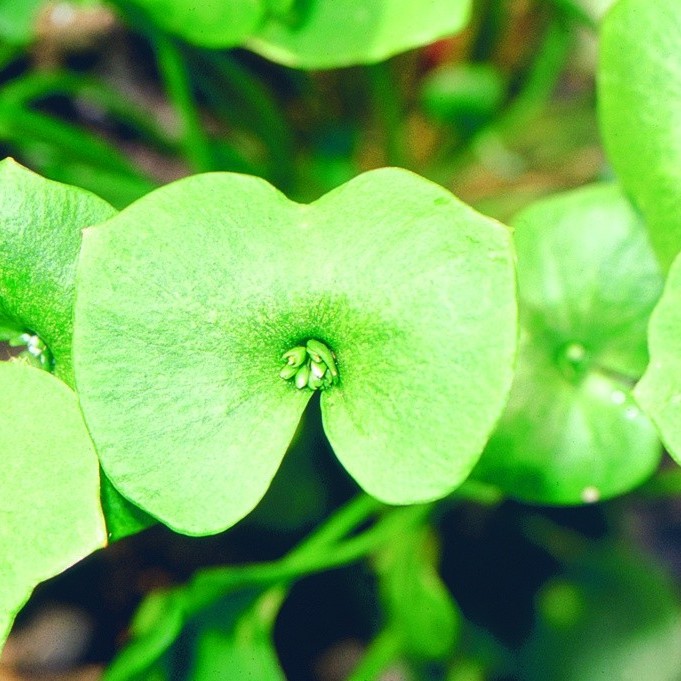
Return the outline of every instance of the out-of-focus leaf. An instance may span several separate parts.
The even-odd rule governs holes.
[[[264,23],[247,44],[250,48],[275,61],[294,67],[310,69],[335,68],[354,64],[378,62],[400,52],[426,44],[461,30],[468,21],[471,5],[469,0],[373,0],[298,0],[287,19],[276,17]]]
[[[539,594],[537,616],[533,631],[521,654],[518,675],[520,681],[579,681],[641,679],[647,681],[678,681],[681,667],[681,606],[670,580],[649,560],[623,549],[597,549],[567,567],[565,573],[545,585]]]
[[[459,633],[459,612],[447,588],[438,574],[434,537],[421,529],[391,546],[386,547],[377,560],[377,567],[388,626],[394,634],[400,637],[404,652],[417,658],[431,660],[445,657],[453,652]]]

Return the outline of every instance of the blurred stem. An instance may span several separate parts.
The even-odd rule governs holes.
[[[593,31],[598,31],[599,26],[598,21],[593,18],[583,7],[573,0],[548,0],[548,2],[554,6],[567,18]]]
[[[188,70],[180,50],[172,39],[159,32],[154,34],[153,41],[156,52],[158,66],[169,98],[172,103],[179,118],[182,129],[182,145],[185,156],[195,172],[200,172],[211,170],[213,165],[209,141],[203,130],[198,110],[193,95]]]
[[[296,548],[288,555],[288,559],[299,559],[315,552],[321,547],[338,541],[349,534],[385,506],[372,497],[366,494],[360,494],[335,512],[328,520],[315,530]]]
[[[681,468],[660,471],[632,493],[636,495],[652,501],[681,496]]]
[[[20,147],[31,141],[38,141],[58,147],[62,152],[71,154],[73,159],[82,161],[130,177],[152,183],[141,173],[116,149],[103,140],[75,126],[48,115],[33,111],[0,98],[0,139],[8,140]]]
[[[20,51],[14,46],[4,43],[0,42],[0,69],[2,69],[10,63]]]
[[[452,152],[444,146],[444,153],[439,154],[422,173],[428,178],[446,186],[451,185],[451,180],[461,169],[476,161],[480,155],[480,150],[494,146],[504,147],[507,140],[511,140],[516,133],[536,117],[552,96],[564,67],[572,41],[572,33],[562,22],[554,20],[548,27],[534,61],[525,78],[523,88],[510,104],[494,121],[474,135],[465,147],[450,160],[446,157]]]
[[[347,681],[374,681],[396,659],[400,652],[401,644],[401,640],[397,632],[389,628],[382,631],[370,644],[366,650],[364,656],[348,678]]]
[[[393,71],[391,62],[386,61],[366,67],[371,93],[373,108],[384,136],[386,164],[394,166],[409,167],[403,131],[403,105],[399,93],[399,85]]]
[[[267,146],[272,166],[272,177],[280,187],[291,181],[293,173],[294,145],[289,125],[281,110],[281,106],[261,79],[256,77],[232,57],[218,52],[193,50],[188,53],[196,65],[197,84],[215,114],[231,126],[236,125],[255,132],[260,140]]]
[[[290,582],[310,574],[343,567],[359,560],[372,553],[389,541],[395,540],[408,529],[425,521],[433,505],[410,506],[390,511],[373,526],[355,537],[336,543],[339,538],[367,520],[376,510],[377,502],[359,499],[333,517],[307,540],[285,557],[277,561],[232,567],[209,569],[197,574],[187,588],[185,594],[185,607],[188,613],[196,613],[237,588],[247,586]]]
[[[153,124],[153,119],[150,113],[137,106],[127,98],[97,79],[63,71],[31,72],[3,85],[2,100],[18,105],[26,106],[32,101],[56,94],[65,94],[84,98],[101,107],[124,123],[137,130],[163,150],[168,151],[175,151],[177,146],[170,137],[158,126]]]

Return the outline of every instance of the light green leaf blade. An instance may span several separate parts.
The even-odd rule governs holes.
[[[301,4],[298,12],[294,9],[286,20],[275,16],[262,26],[247,44],[249,48],[272,60],[289,66],[308,69],[336,68],[356,64],[379,62],[396,54],[434,41],[457,32],[463,28],[468,21],[471,9],[471,0],[433,0],[424,3],[420,0],[312,0]]]
[[[18,332],[29,331],[37,334],[47,344],[55,359],[55,374],[72,385],[71,348],[73,304],[75,293],[75,271],[83,228],[107,219],[115,213],[115,209],[98,197],[81,189],[44,179],[10,159],[0,161],[0,321],[15,328]]]
[[[3,473],[0,491],[0,648],[14,616],[23,605],[37,584],[61,572],[106,543],[106,531],[99,503],[99,474],[97,459],[72,390],[45,371],[3,361],[0,365],[0,392],[15,399],[5,401],[0,426],[0,449],[3,453]],[[36,405],[40,414],[48,414],[49,418],[36,417]]]
[[[75,363],[81,403],[106,473],[123,494],[174,528],[194,535],[222,531],[248,513],[263,495],[282,458],[310,395],[279,378],[282,353],[314,337],[336,351],[341,381],[322,396],[324,427],[340,460],[366,490],[384,500],[406,503],[441,497],[461,483],[475,463],[502,408],[510,384],[516,337],[513,261],[508,230],[468,208],[443,189],[405,171],[388,169],[365,174],[309,206],[294,204],[261,179],[224,173],[190,177],[150,194],[102,226],[86,231],[79,272],[79,295],[76,314]]]
[[[618,186],[596,185],[535,202],[514,219],[521,315],[521,349],[509,405],[476,470],[474,476],[498,486],[513,497],[532,502],[566,504],[595,501],[624,492],[643,481],[656,468],[662,451],[653,427],[634,402],[630,391],[647,364],[646,329],[649,315],[661,292],[662,279],[643,225]]]
[[[470,209],[441,188],[402,171],[388,169],[362,175],[319,200],[314,208],[326,214],[326,230],[336,236],[332,248],[339,273],[330,282],[347,313],[337,320],[331,345],[338,354],[341,385],[324,393],[321,400],[324,429],[340,462],[365,490],[385,503],[418,503],[440,498],[455,489],[471,472],[504,405],[512,376],[516,339],[516,313],[513,258],[508,229]]]
[[[602,29],[600,62],[598,80],[601,128],[608,155],[625,188],[631,193],[646,219],[654,248],[664,268],[668,268],[681,247],[681,14],[677,0],[620,0],[606,16]]]
[[[663,294],[651,317],[649,331],[650,363],[643,377],[635,389],[635,397],[644,410],[656,425],[662,440],[675,460],[681,464],[681,356],[679,349],[681,342],[681,257],[677,257],[668,275]]]
[[[567,567],[563,574],[544,585],[538,596],[538,616],[532,632],[520,655],[519,681],[592,681],[596,679],[645,679],[649,681],[677,681],[681,665],[681,607],[669,578],[650,559],[620,548],[597,548]]]
[[[222,48],[237,46],[241,44],[255,31],[266,16],[267,8],[265,0],[185,0],[128,0],[120,3],[124,9],[129,2],[143,11],[158,25],[165,30],[190,42],[207,47]]]

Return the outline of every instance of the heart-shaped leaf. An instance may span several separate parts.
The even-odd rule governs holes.
[[[389,503],[419,502],[444,496],[461,483],[474,465],[503,406],[511,380],[516,330],[513,261],[508,230],[462,204],[445,190],[405,171],[387,169],[364,174],[308,206],[293,203],[261,179],[223,173],[191,177],[153,192],[101,226],[86,231],[80,261],[74,356],[81,403],[105,470],[122,493],[177,530],[195,535],[222,531],[246,515],[262,497],[276,471],[312,391],[279,377],[290,369],[281,355],[297,347],[306,381],[322,388],[322,422],[335,452],[352,476],[370,493]],[[336,375],[319,380],[314,373],[321,365],[337,367]]]
[[[71,348],[73,305],[75,293],[75,271],[83,228],[107,219],[115,214],[115,209],[98,197],[84,190],[44,179],[10,159],[4,159],[0,164],[0,326],[13,328],[17,334],[37,334],[46,345],[54,358],[54,373],[72,386]]]
[[[616,171],[626,189],[632,194],[645,217],[650,231],[652,243],[661,262],[666,270],[681,249],[681,98],[681,13],[678,0],[620,0],[607,15],[602,28],[600,67],[598,76],[601,126],[606,148]]]
[[[650,363],[643,377],[636,387],[635,395],[644,410],[650,417],[658,428],[661,438],[676,461],[681,463],[681,357],[678,350],[681,345],[681,255],[674,262],[668,276],[663,294],[651,317],[649,332]]]
[[[66,385],[45,371],[3,361],[0,365],[0,393],[14,398],[3,402],[3,416],[0,422],[0,449],[3,459],[3,471],[0,486],[0,648],[3,644],[14,616],[23,605],[37,584],[57,574],[106,543],[106,531],[99,503],[99,471],[97,458],[81,416],[75,395]]]
[[[662,455],[654,429],[635,404],[630,391],[647,364],[646,328],[649,315],[659,296],[663,282],[643,225],[617,185],[601,184],[536,202],[514,219],[522,327],[520,356],[508,407],[474,474],[500,487],[510,495],[528,501],[565,504],[593,501],[620,493],[638,484],[653,471]]]

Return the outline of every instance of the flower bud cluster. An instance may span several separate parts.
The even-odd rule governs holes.
[[[334,353],[323,343],[314,339],[309,339],[305,346],[296,346],[282,355],[282,360],[286,363],[279,376],[285,380],[292,380],[298,389],[323,390],[332,386],[338,382],[339,376]]]

